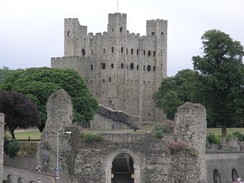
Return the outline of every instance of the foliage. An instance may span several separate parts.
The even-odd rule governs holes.
[[[207,110],[208,122],[215,124],[220,124],[222,127],[222,134],[225,135],[227,125],[236,120],[241,120],[244,115],[244,97],[243,99],[244,91],[244,66],[242,62],[242,58],[244,54],[243,47],[240,42],[232,40],[228,35],[218,30],[210,30],[205,32],[201,39],[203,45],[202,52],[203,52],[202,56],[195,56],[191,59],[193,59],[194,70],[200,74],[196,77],[197,81],[197,92],[195,93],[197,96],[198,102],[205,106]]]
[[[0,95],[0,112],[4,113],[5,115],[5,128],[9,129],[12,136],[15,140],[14,132],[16,128],[18,128],[27,129],[27,128],[40,125],[40,114],[38,110],[37,111],[37,106],[29,99],[24,95],[20,93],[12,92],[14,91],[10,91],[8,92],[2,92]]]
[[[186,70],[179,71],[174,77],[170,77],[163,80],[157,92],[154,93],[153,98],[156,104],[156,106],[164,111],[169,119],[174,119],[175,114],[177,111],[177,107],[187,102],[191,101],[193,88],[194,88],[194,82],[195,82],[194,78],[196,74],[195,72],[189,69],[184,69]]]
[[[220,144],[220,137],[212,134],[208,134],[206,138],[207,143],[212,144]]]
[[[84,141],[89,143],[94,142],[101,142],[103,140],[103,136],[99,134],[95,134],[87,133],[89,134],[84,134],[83,137],[84,137]]]
[[[173,133],[174,123],[172,121],[168,120],[161,122],[155,124],[152,128],[152,132],[154,137],[157,138],[161,138],[165,135],[162,134],[167,133]]]
[[[92,120],[98,107],[98,103],[96,99],[91,95],[88,89],[81,76],[75,71],[71,69],[66,69],[48,68],[45,67],[41,68],[31,68],[23,70],[23,69],[16,70],[10,74],[5,79],[1,87],[1,91],[6,90],[12,90],[23,93],[37,105],[41,115],[41,120],[42,124],[38,127],[41,132],[44,127],[47,116],[46,111],[46,104],[49,97],[52,93],[58,90],[62,89],[66,90],[72,99],[73,109],[73,121],[83,122]]]
[[[19,145],[17,141],[14,139],[6,135],[4,137],[4,150],[7,156],[8,155],[12,157],[16,155],[19,149]]]
[[[182,141],[170,142],[169,143],[166,139],[162,138],[163,142],[164,142],[166,147],[172,152],[170,153],[175,153],[182,150],[186,150],[188,152],[193,156],[196,156],[198,153],[184,142]]]
[[[8,75],[12,72],[14,71],[12,70],[7,67],[3,66],[2,70],[1,68],[0,71],[0,86],[2,84],[5,78],[6,76],[7,78],[7,74]]]
[[[237,137],[239,142],[242,142],[243,140],[243,135],[239,132],[234,132],[231,134],[235,137]]]

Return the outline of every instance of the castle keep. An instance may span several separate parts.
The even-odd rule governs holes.
[[[167,77],[167,21],[159,19],[155,20],[148,20],[146,27],[146,36],[141,36],[138,34],[130,33],[127,29],[127,14],[115,13],[109,14],[108,19],[107,32],[92,34],[94,33],[87,33],[87,27],[80,24],[77,18],[73,18],[65,19],[64,34],[65,41],[64,46],[64,57],[51,58],[51,67],[56,68],[71,68],[76,70],[84,79],[87,84],[89,89],[92,94],[102,105],[115,110],[119,110],[133,116],[139,116],[140,121],[161,121],[163,118],[163,112],[156,108],[152,97],[153,93],[158,89],[161,83],[162,79]]]

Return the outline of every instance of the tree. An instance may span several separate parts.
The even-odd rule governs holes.
[[[39,128],[40,132],[44,129],[47,116],[46,109],[46,104],[49,97],[52,93],[58,90],[62,89],[66,90],[72,99],[73,109],[73,121],[79,122],[83,122],[92,120],[98,107],[98,103],[96,99],[91,95],[88,89],[81,76],[75,71],[71,69],[66,69],[50,68],[45,67],[41,68],[31,68],[23,70],[23,69],[16,70],[10,74],[5,79],[0,89],[1,90],[11,90],[23,93],[37,105],[39,110],[41,114],[41,125]]]
[[[5,115],[5,128],[9,129],[13,139],[15,139],[15,137],[14,133],[15,129],[19,127],[20,128],[26,129],[30,127],[36,126],[40,126],[40,114],[38,110],[37,111],[37,106],[29,99],[24,95],[20,93],[10,91],[8,92],[2,92],[0,95],[0,112],[4,113]]]
[[[3,66],[2,70],[1,68],[0,71],[0,86],[2,84],[6,76],[12,72],[14,71],[12,70],[7,67]]]
[[[217,122],[222,125],[222,134],[225,135],[227,125],[231,123],[233,120],[237,120],[243,117],[244,101],[244,90],[244,67],[242,62],[242,58],[244,54],[242,45],[237,41],[235,41],[226,34],[218,30],[209,30],[204,33],[201,39],[202,39],[203,48],[202,49],[203,53],[202,56],[195,56],[192,58],[195,71],[199,72],[197,87],[202,97],[198,97],[201,103],[206,107],[207,111],[208,120],[212,121]]]
[[[184,69],[186,70],[179,71],[174,77],[170,77],[163,80],[160,87],[157,92],[154,93],[153,97],[157,107],[163,110],[166,114],[168,119],[174,119],[175,114],[177,111],[177,107],[187,102],[191,101],[192,95],[192,90],[194,87],[194,78],[196,74],[195,72],[189,69]]]

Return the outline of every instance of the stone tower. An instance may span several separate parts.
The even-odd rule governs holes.
[[[78,19],[74,18],[65,19],[64,34],[64,58],[51,58],[51,66],[54,68],[71,68],[77,70],[84,79],[87,84],[90,91],[97,100],[98,98],[99,103],[110,108],[123,111],[130,115],[140,116],[140,121],[161,121],[164,115],[161,110],[156,109],[152,96],[154,92],[158,89],[163,78],[167,78],[167,21],[158,19],[156,20],[148,20],[147,25],[146,36],[141,36],[138,34],[130,33],[127,29],[127,14],[115,13],[109,14],[108,19],[107,32],[92,34],[94,33],[87,33],[87,27],[80,25]]]

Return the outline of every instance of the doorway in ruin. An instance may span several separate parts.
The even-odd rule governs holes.
[[[134,168],[133,166],[134,164],[131,158],[128,154],[119,154],[119,155],[115,157],[112,163],[112,173],[111,180],[112,178],[112,183],[134,183]]]
[[[135,154],[130,151],[126,150],[121,150],[114,153],[109,157],[107,165],[106,174],[106,183],[140,183],[140,170],[138,162],[138,159]]]

